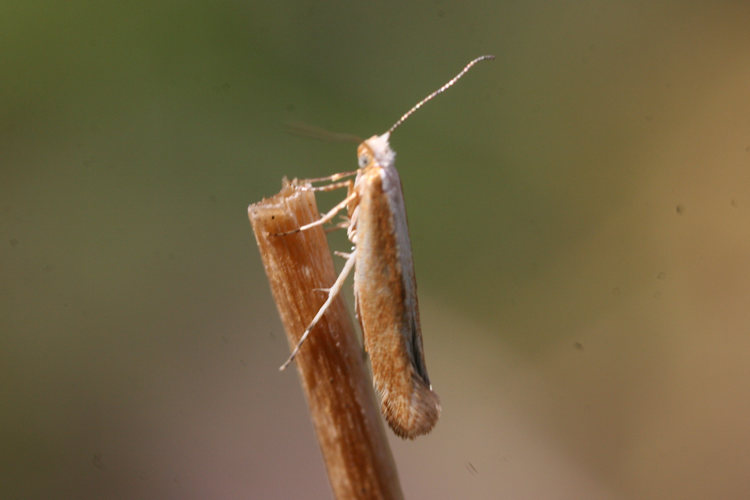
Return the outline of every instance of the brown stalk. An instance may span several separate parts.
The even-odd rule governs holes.
[[[356,337],[350,317],[343,302],[339,296],[313,329],[295,361],[335,497],[339,499],[403,499],[396,470],[362,354],[362,349]],[[285,180],[281,192],[250,206],[248,212],[274,298],[291,348],[295,346],[299,338],[326,298],[326,293],[314,290],[330,287],[337,277],[324,231],[320,227],[279,237],[275,234],[295,229],[320,217],[312,190],[307,186]]]

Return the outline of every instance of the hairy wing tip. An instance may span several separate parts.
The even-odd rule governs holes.
[[[389,425],[395,434],[402,438],[412,439],[430,432],[437,422],[441,411],[439,397],[429,386],[422,384],[417,384],[411,398],[407,401],[393,401],[385,398],[382,403],[382,411]]]

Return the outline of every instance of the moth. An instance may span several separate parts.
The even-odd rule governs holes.
[[[411,439],[429,432],[437,422],[441,409],[438,396],[432,389],[426,367],[422,342],[414,266],[401,181],[395,166],[395,154],[389,143],[391,133],[424,104],[455,84],[469,69],[479,62],[494,59],[493,55],[483,55],[469,62],[457,75],[420,101],[402,116],[384,134],[371,136],[357,147],[358,170],[309,181],[328,181],[328,185],[315,188],[324,190],[347,187],[347,197],[318,220],[281,235],[299,232],[327,223],[346,207],[348,216],[347,235],[353,246],[350,253],[342,254],[346,259],[343,269],[329,290],[327,298],[310,323],[281,369],[286,368],[296,356],[311,330],[323,315],[341,289],[348,274],[354,269],[355,311],[363,333],[365,347],[370,359],[374,385],[381,401],[381,411],[396,435]]]

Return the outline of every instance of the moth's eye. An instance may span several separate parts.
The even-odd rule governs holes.
[[[370,162],[370,158],[369,154],[365,153],[364,153],[359,156],[358,162],[360,168],[363,168],[367,166]]]

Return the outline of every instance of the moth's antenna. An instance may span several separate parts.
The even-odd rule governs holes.
[[[442,86],[421,100],[395,122],[385,134],[389,134],[395,130],[399,126],[410,116],[426,103],[452,86],[473,66],[479,62],[486,60],[492,60],[496,57],[493,55],[483,55],[471,61],[454,77]]]
[[[334,142],[351,142],[357,144],[361,143],[363,139],[351,134],[334,132],[298,121],[290,121],[285,123],[287,130],[291,133],[303,137]]]

